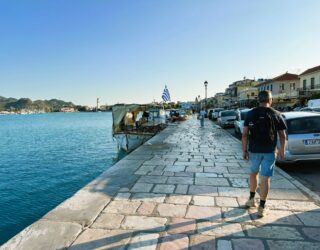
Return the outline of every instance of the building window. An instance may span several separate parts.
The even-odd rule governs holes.
[[[303,81],[303,90],[306,90],[307,83],[305,78]]]
[[[269,84],[267,87],[267,90],[269,90]]]
[[[282,91],[284,90],[284,84],[283,83],[279,85],[279,90]]]
[[[315,87],[315,81],[314,80],[316,79],[312,78],[311,79],[311,89],[314,89]]]
[[[251,92],[251,96],[254,96],[256,94],[253,92]]]
[[[270,91],[272,91],[273,87],[272,83],[270,86]]]

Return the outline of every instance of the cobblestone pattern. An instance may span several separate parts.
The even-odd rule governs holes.
[[[216,249],[320,249],[320,210],[319,205],[294,184],[292,179],[277,170],[272,180],[272,190],[269,196],[267,217],[258,219],[256,209],[245,210],[244,204],[248,196],[248,162],[242,160],[241,146],[239,142],[208,120],[204,128],[200,128],[197,120],[191,119],[178,125],[169,127],[116,164],[74,196],[46,215],[43,220],[32,225],[8,242],[2,249],[54,249],[58,248],[81,249]],[[57,233],[52,227],[52,223],[56,223]],[[46,231],[46,220],[51,229]],[[61,234],[64,229],[67,233]]]

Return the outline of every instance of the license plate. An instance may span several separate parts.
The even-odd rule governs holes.
[[[320,139],[310,139],[306,140],[303,140],[305,146],[306,145],[320,145]]]

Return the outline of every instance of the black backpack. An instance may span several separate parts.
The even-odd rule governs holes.
[[[276,133],[274,122],[275,113],[276,114],[274,110],[270,108],[263,108],[259,107],[252,110],[252,120],[249,124],[249,129],[250,135],[252,138],[255,144],[265,146],[270,146],[274,145],[275,141]]]

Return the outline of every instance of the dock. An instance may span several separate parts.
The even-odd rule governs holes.
[[[248,163],[242,159],[241,142],[210,121],[205,121],[205,127],[201,128],[198,120],[191,118],[186,121],[175,125],[171,125],[111,167],[94,180],[80,190],[73,196],[61,204],[7,242],[0,249],[47,249],[68,249],[72,250],[89,249],[141,249],[145,250],[206,249],[231,250],[250,249],[320,249],[320,197],[278,168],[271,180],[271,188],[266,205],[268,209],[267,217],[257,218],[257,208],[246,209],[244,205],[249,196],[248,171]],[[257,202],[260,196],[256,194]]]

